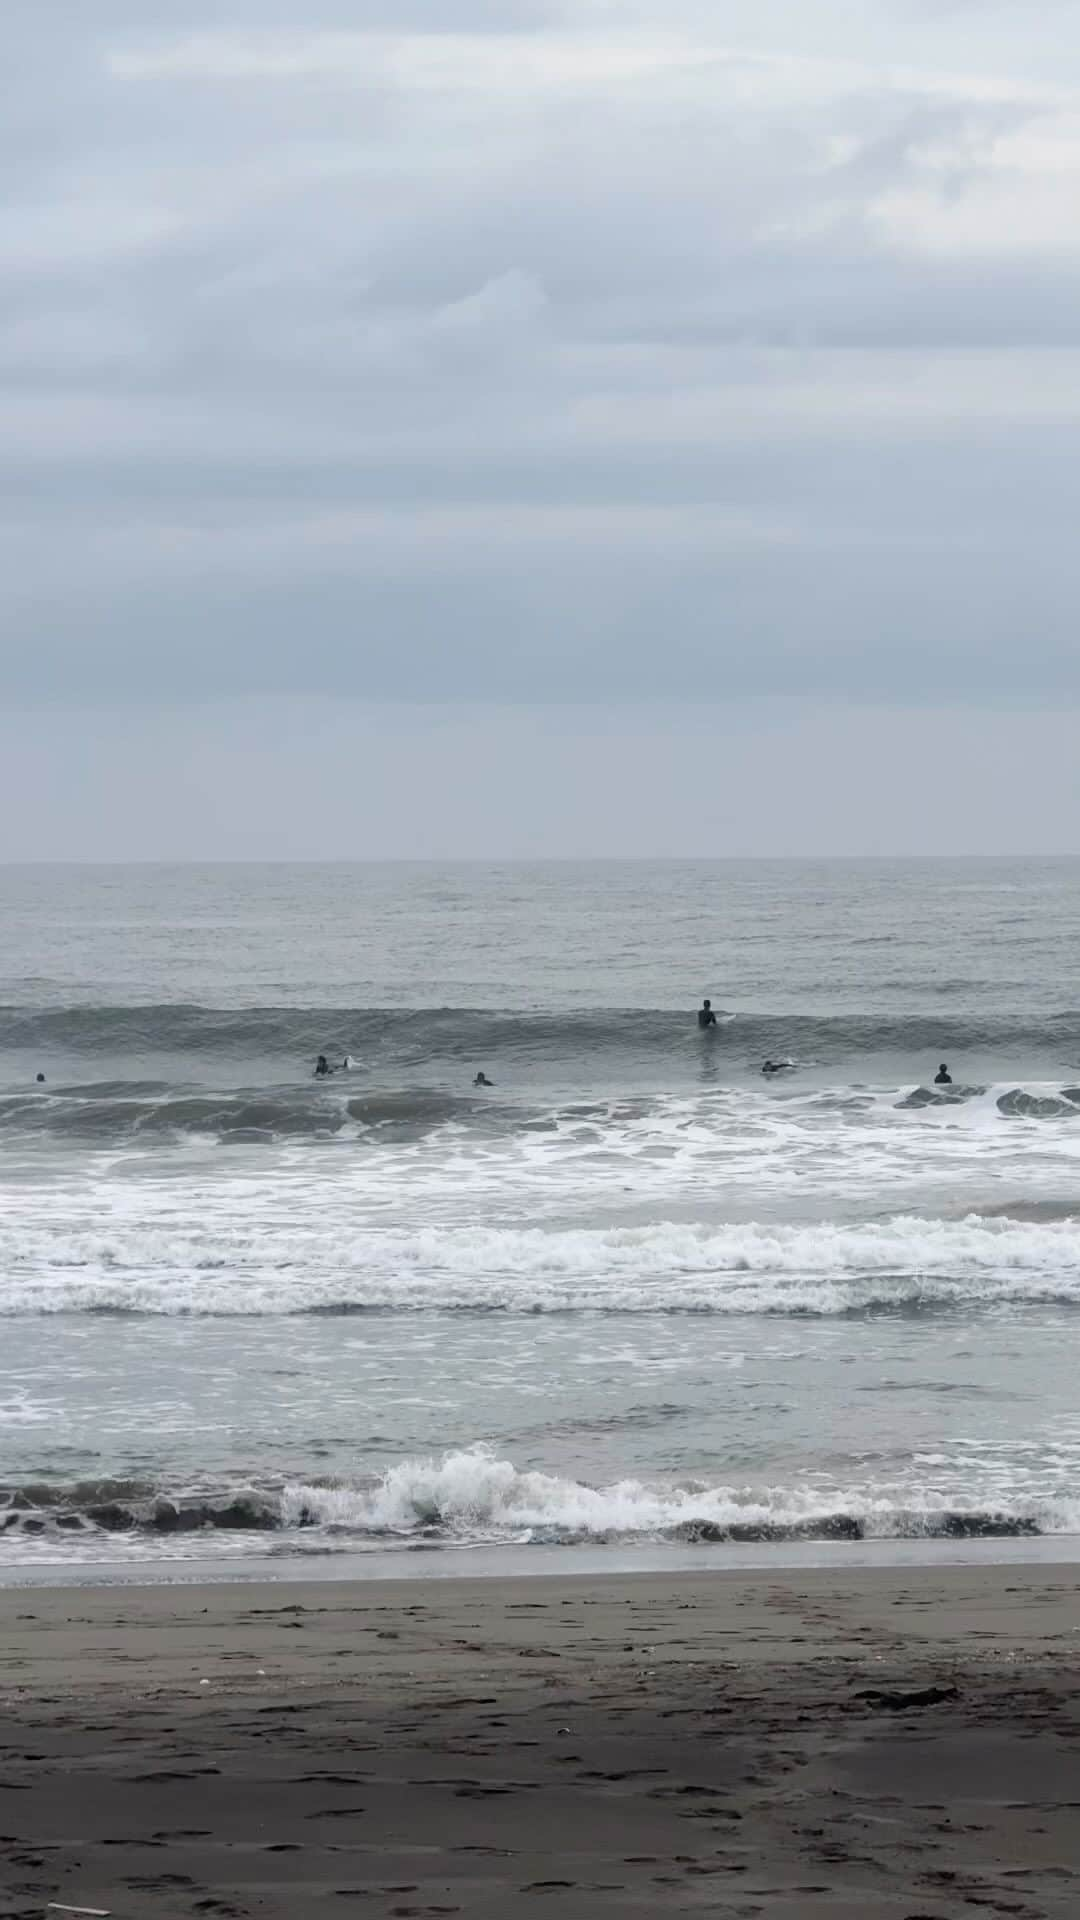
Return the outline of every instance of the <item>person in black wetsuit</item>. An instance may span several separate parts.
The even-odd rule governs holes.
[[[715,1014],[712,1009],[710,999],[706,998],[697,1015],[699,1029],[706,1030],[716,1027],[717,1023]]]
[[[474,1088],[491,1088],[493,1084],[482,1070],[476,1074],[473,1083]]]
[[[320,1054],[317,1059],[314,1071],[315,1077],[327,1077],[333,1071],[330,1066],[327,1058],[324,1054]]]
[[[943,1062],[939,1065],[939,1070],[935,1078],[934,1084],[938,1086],[946,1086],[952,1084],[952,1078],[948,1070],[947,1064]]]

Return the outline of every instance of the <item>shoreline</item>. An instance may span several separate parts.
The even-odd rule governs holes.
[[[440,1583],[461,1580],[533,1580],[761,1573],[782,1576],[810,1571],[843,1573],[857,1569],[938,1569],[976,1567],[1067,1568],[1080,1565],[1080,1534],[973,1536],[954,1540],[910,1536],[847,1542],[816,1540],[686,1546],[641,1542],[626,1545],[555,1547],[503,1543],[472,1546],[417,1544],[383,1550],[269,1551],[260,1555],[199,1554],[106,1560],[16,1560],[0,1565],[0,1593],[27,1589],[143,1587],[369,1583]]]
[[[332,1913],[515,1920],[546,1909],[563,1920],[694,1912],[775,1920],[966,1920],[977,1909],[1032,1920],[1066,1920],[1080,1910],[1076,1761],[1080,1736],[1080,1573],[1075,1564],[833,1565],[829,1567],[375,1581],[8,1588],[0,1596],[0,1915],[38,1920],[50,1901],[99,1909],[119,1919],[215,1915],[251,1920],[312,1920]]]

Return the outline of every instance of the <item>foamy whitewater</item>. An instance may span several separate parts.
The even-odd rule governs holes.
[[[500,1545],[525,1569],[572,1545],[786,1549],[792,1541],[941,1540],[1080,1533],[1080,1419],[1075,1396],[1080,1269],[1080,1009],[1070,1003],[1080,923],[1080,863],[979,862],[207,869],[6,869],[0,876],[0,1565],[112,1562]],[[715,1032],[699,1032],[694,1010],[708,992],[721,1015]],[[316,1054],[352,1067],[315,1081]],[[765,1057],[794,1062],[774,1080],[760,1074]]]

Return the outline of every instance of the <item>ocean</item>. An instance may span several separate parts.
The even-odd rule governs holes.
[[[0,1568],[106,1568],[225,1560],[288,1569],[339,1556],[396,1555],[404,1572],[447,1550],[497,1549],[522,1571],[554,1569],[567,1551],[784,1555],[807,1544],[1022,1539],[1080,1534],[1080,989],[1080,860],[0,868]],[[695,1021],[704,994],[720,1014],[710,1033]],[[317,1053],[352,1067],[315,1080]],[[764,1078],[766,1057],[794,1064]]]

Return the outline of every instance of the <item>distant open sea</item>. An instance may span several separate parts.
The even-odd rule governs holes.
[[[556,1567],[565,1548],[734,1549],[880,1539],[929,1541],[1080,1533],[1080,861],[1051,860],[0,868],[0,1578],[5,1567],[269,1558],[302,1568],[311,1556],[497,1545],[524,1570]],[[722,1016],[715,1032],[699,1032],[694,1011],[707,993]],[[320,1083],[311,1071],[319,1051],[353,1066]],[[775,1080],[761,1076],[766,1056],[795,1063]]]

